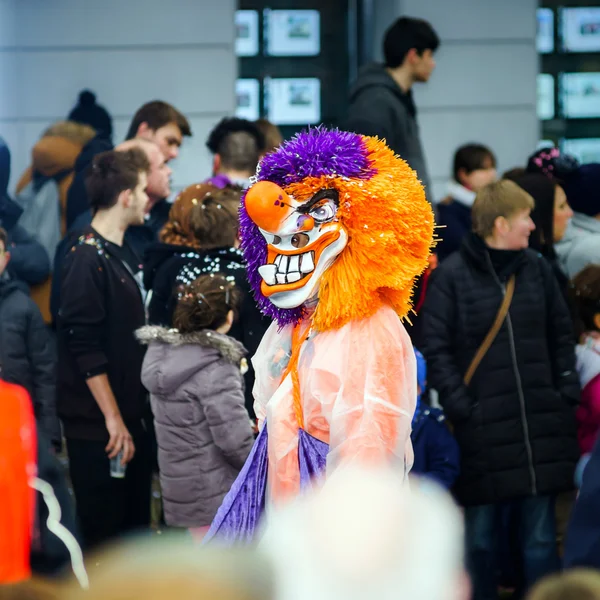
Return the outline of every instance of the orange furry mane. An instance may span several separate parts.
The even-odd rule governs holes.
[[[392,152],[382,140],[363,136],[370,162],[377,173],[367,180],[361,180],[327,176],[309,177],[285,187],[287,193],[299,199],[308,198],[324,187],[333,187],[338,190],[340,202],[338,216],[348,235],[348,244],[332,265],[321,277],[318,305],[313,316],[313,325],[320,331],[339,328],[351,321],[370,317],[384,304],[390,305],[401,318],[406,318],[412,307],[412,291],[415,280],[427,267],[433,244],[434,217],[432,208],[426,198],[423,186],[407,163]]]

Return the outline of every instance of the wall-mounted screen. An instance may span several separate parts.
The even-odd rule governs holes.
[[[563,50],[567,52],[593,52],[600,51],[600,7],[579,7],[577,8],[563,8],[561,11],[561,37]]]
[[[593,163],[600,163],[600,138],[581,138],[577,139],[562,139],[560,145],[562,153],[570,154],[574,156],[579,160],[581,164]]]
[[[236,37],[235,42],[235,47],[236,55],[240,57],[255,56],[259,53],[259,16],[257,11],[253,10],[238,10],[235,14]]]
[[[565,73],[560,76],[560,93],[561,114],[567,118],[595,118],[600,116],[600,72],[594,72],[592,73]]]
[[[537,34],[536,39],[537,51],[540,53],[550,53],[554,51],[554,14],[551,8],[537,8]]]
[[[316,78],[272,78],[264,80],[265,90],[265,103],[267,107],[267,116],[269,120],[278,125],[304,125],[320,123],[321,116],[320,79]]]
[[[273,56],[317,56],[320,52],[320,15],[318,10],[275,10],[265,9],[264,16],[266,33],[265,42],[266,54]]]
[[[236,82],[236,116],[242,118],[254,121],[260,118],[260,82],[256,79],[238,79]]]
[[[537,74],[537,115],[540,120],[547,120],[555,118],[555,109],[554,76],[547,74]]]

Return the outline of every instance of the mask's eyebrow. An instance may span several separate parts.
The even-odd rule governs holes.
[[[309,200],[304,204],[295,210],[300,213],[305,214],[309,213],[312,208],[320,201],[324,199],[332,199],[339,207],[339,194],[338,190],[333,188],[329,189],[324,189],[320,190]]]

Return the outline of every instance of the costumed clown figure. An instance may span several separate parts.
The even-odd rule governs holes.
[[[413,458],[409,432],[417,398],[415,354],[401,320],[410,312],[413,281],[428,265],[433,239],[434,216],[415,172],[379,139],[319,127],[298,135],[263,158],[256,177],[242,201],[240,220],[241,245],[255,297],[262,311],[274,320],[253,359],[256,375],[254,398],[260,431],[251,455],[220,509],[206,538],[233,542],[251,539],[266,506],[296,497],[312,478],[329,473],[343,464],[394,464],[403,476],[410,470]]]

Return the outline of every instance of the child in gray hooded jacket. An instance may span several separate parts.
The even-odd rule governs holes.
[[[239,291],[221,274],[202,275],[192,283],[177,290],[179,297],[173,320],[176,330],[151,325],[137,331],[138,340],[149,346],[142,368],[142,383],[150,391],[158,445],[158,458],[166,524],[170,526],[188,528],[201,535],[208,529],[222,501],[241,469],[251,449],[254,439],[249,416],[244,406],[243,371],[246,351],[239,342],[228,336],[239,301]]]

